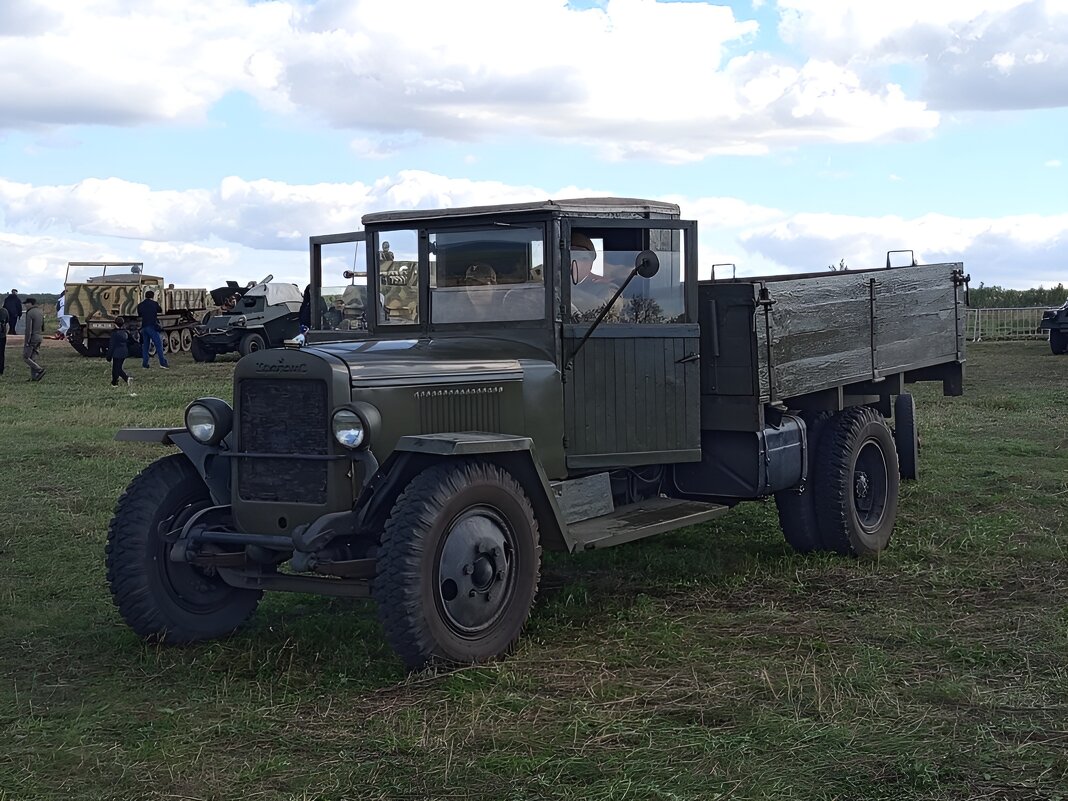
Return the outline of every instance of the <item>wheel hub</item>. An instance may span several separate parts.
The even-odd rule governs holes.
[[[488,559],[483,556],[475,560],[471,576],[471,580],[473,585],[476,590],[485,590],[489,588],[494,580],[494,564]]]
[[[868,480],[867,473],[857,473],[857,477],[854,482],[853,492],[857,494],[857,498],[867,498],[871,487],[871,482]]]
[[[452,627],[465,634],[477,633],[491,626],[506,606],[512,592],[513,557],[514,553],[513,534],[504,519],[491,508],[477,508],[468,511],[452,524],[444,540],[438,566],[438,598],[446,618]]]
[[[190,564],[170,560],[170,551],[176,538],[186,523],[198,512],[211,505],[209,500],[198,500],[184,507],[175,514],[162,521],[159,526],[159,553],[156,561],[162,577],[173,601],[187,611],[205,614],[215,610],[229,598],[233,589],[206,570]]]
[[[888,481],[885,455],[877,442],[871,439],[863,445],[859,453],[854,470],[854,493],[853,500],[860,525],[865,531],[874,531],[881,523],[886,504]]]

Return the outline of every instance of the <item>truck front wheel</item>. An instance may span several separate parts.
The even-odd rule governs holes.
[[[419,472],[395,502],[385,526],[377,556],[378,572],[372,588],[387,639],[409,669],[418,669],[433,660],[465,664],[485,661],[508,652],[517,640],[525,624],[536,593],[540,571],[540,550],[538,528],[528,496],[512,475],[496,465],[479,460],[440,463]]]
[[[140,636],[152,641],[181,644],[226,636],[243,624],[254,611],[262,594],[258,591],[231,587],[214,574],[190,564],[174,562],[169,559],[173,532],[179,531],[193,515],[213,504],[204,481],[182,453],[158,459],[135,477],[119,500],[109,528],[106,550],[107,578],[115,604],[127,624]]]
[[[815,505],[825,546],[839,553],[867,557],[874,556],[886,548],[891,536],[896,518],[900,477],[895,443],[886,422],[876,410],[866,407],[853,407],[843,411],[829,421],[818,446],[815,488]]]

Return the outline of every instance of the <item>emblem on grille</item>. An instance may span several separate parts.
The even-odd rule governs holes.
[[[275,362],[256,361],[254,371],[257,373],[303,373],[307,372],[307,364],[288,364],[280,358]]]

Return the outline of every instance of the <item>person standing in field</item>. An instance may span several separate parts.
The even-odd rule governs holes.
[[[120,316],[115,318],[115,329],[111,334],[107,353],[107,357],[112,366],[111,386],[116,387],[120,378],[129,386],[132,385],[132,379],[123,369],[123,361],[129,357],[131,345],[136,344],[130,332],[126,327],[126,320]]]
[[[8,324],[10,315],[6,307],[0,306],[0,376],[3,375],[5,368],[5,359],[8,329]]]
[[[65,314],[65,289],[59,293],[56,305],[56,309],[58,326],[58,330],[55,338],[60,339],[65,339],[70,327],[71,315]]]
[[[150,368],[150,346],[154,344],[161,369],[168,369],[169,365],[163,350],[163,344],[160,334],[160,326],[158,317],[162,310],[161,306],[154,300],[154,291],[150,290],[145,293],[145,299],[136,307],[141,323],[142,368]]]
[[[40,345],[43,339],[44,318],[43,313],[37,305],[35,297],[29,297],[22,303],[26,308],[25,314],[26,318],[24,333],[24,341],[23,358],[30,370],[31,381],[38,381],[43,377],[45,370],[38,362]]]
[[[12,289],[9,295],[5,297],[3,306],[8,311],[9,317],[8,324],[9,328],[8,333],[12,334],[16,334],[16,325],[23,312],[21,300],[16,289]]]

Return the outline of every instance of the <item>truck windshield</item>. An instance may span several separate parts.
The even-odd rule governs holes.
[[[433,324],[525,321],[543,319],[545,314],[544,247],[543,229],[539,227],[442,231],[430,233],[431,316]]]
[[[143,282],[143,263],[123,263],[117,264],[72,262],[68,264],[65,283],[120,283],[135,284]]]

